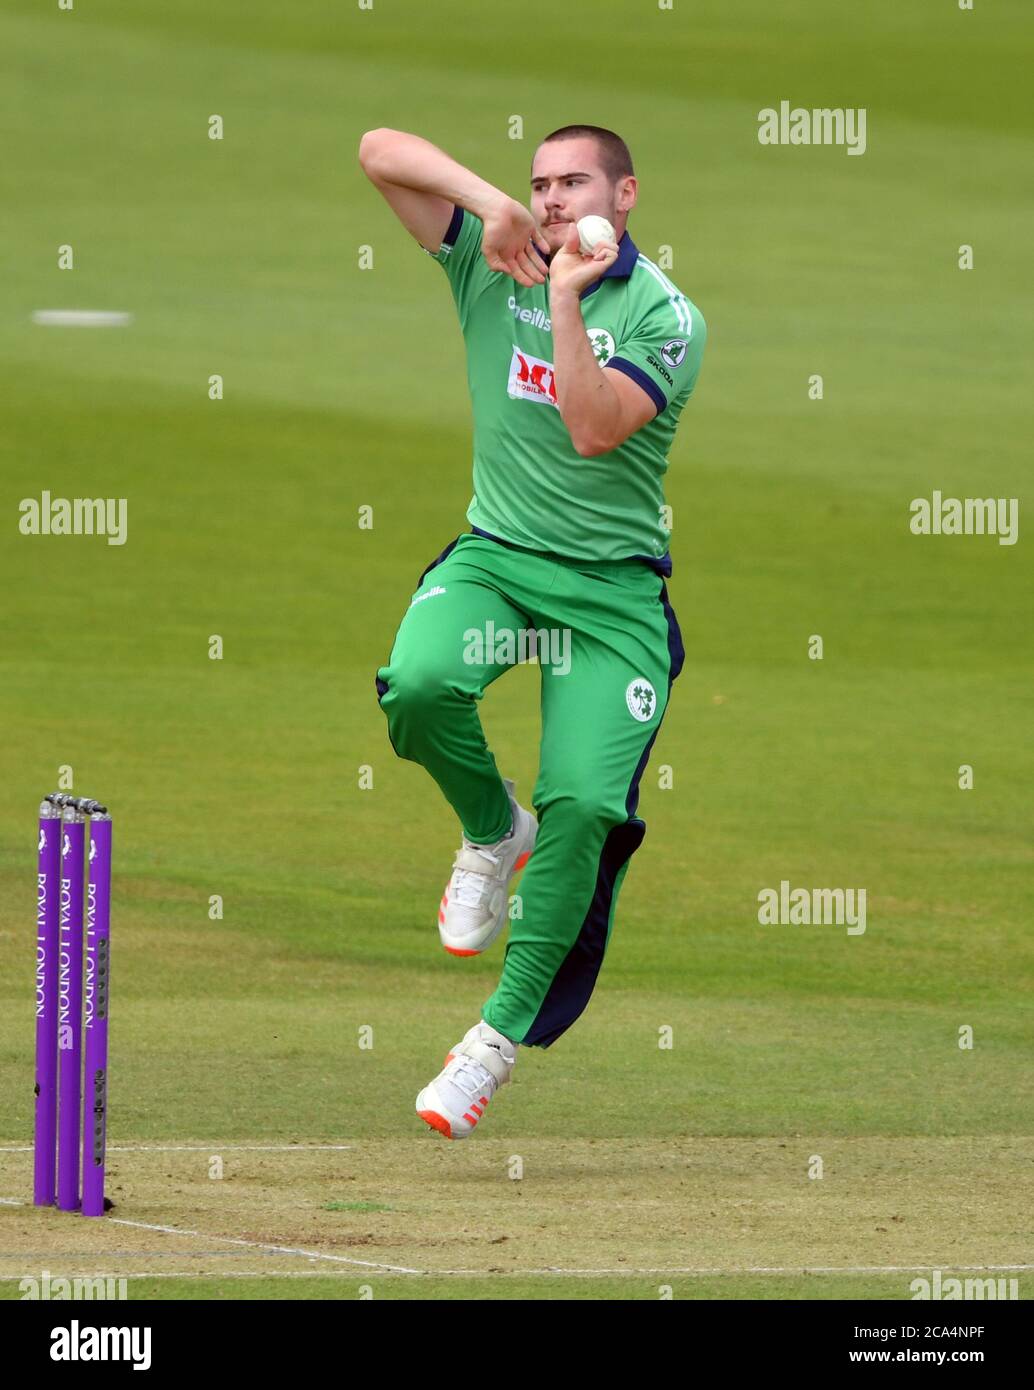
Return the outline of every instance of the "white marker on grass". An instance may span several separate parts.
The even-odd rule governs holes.
[[[77,310],[36,310],[32,316],[32,321],[38,325],[49,326],[120,327],[127,326],[132,320],[132,314],[126,312]]]

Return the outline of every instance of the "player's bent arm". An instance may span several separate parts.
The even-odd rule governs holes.
[[[544,282],[547,270],[535,245],[536,225],[528,210],[421,137],[383,127],[366,132],[359,145],[359,160],[364,171],[392,207],[401,221],[426,249],[436,256],[450,221],[454,204],[468,210],[483,223],[482,252],[490,269],[508,274],[526,286]]]
[[[385,127],[365,132],[359,145],[359,161],[365,173],[383,195],[403,224],[426,249],[436,254],[450,222],[454,205],[462,206],[484,221],[491,209],[503,195],[491,185],[463,167],[437,147],[419,136]]]
[[[595,445],[587,454],[583,452],[583,456],[594,456],[616,449],[634,433],[657,415],[657,406],[651,397],[631,379],[618,370],[604,368],[604,375],[616,394],[619,402],[619,410],[616,422],[609,436]]]
[[[591,367],[585,367],[591,379],[590,391],[581,404],[574,402],[570,393],[562,411],[577,453],[582,457],[595,457],[615,450],[658,413],[656,404],[639,386],[618,371],[598,368],[593,358]]]
[[[450,223],[454,205],[436,195],[423,193],[387,182],[373,179],[374,184],[404,226],[420,244],[433,254],[437,254]]]
[[[633,433],[657,414],[657,402],[621,369],[600,367],[587,335],[578,295],[551,287],[550,302],[554,352],[554,379],[559,410],[576,452],[582,457],[593,457],[615,450]]]

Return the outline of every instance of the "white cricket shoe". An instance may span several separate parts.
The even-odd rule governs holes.
[[[465,838],[455,858],[453,873],[441,900],[438,915],[440,939],[445,950],[456,956],[473,956],[485,950],[498,936],[506,920],[509,880],[526,864],[532,853],[538,827],[536,817],[516,803],[513,780],[503,779],[513,812],[513,822],[510,833],[494,845],[476,845]]]
[[[481,1019],[447,1055],[444,1070],[417,1094],[416,1111],[426,1123],[449,1139],[463,1139],[471,1134],[497,1089],[508,1082],[516,1059],[517,1046]]]

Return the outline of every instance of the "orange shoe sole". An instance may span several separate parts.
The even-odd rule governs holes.
[[[454,1138],[449,1121],[437,1112],[430,1110],[421,1110],[417,1113],[427,1124],[450,1140]],[[488,1097],[481,1096],[478,1102],[472,1102],[470,1110],[465,1113],[464,1117],[474,1126],[482,1116],[488,1104]],[[453,1054],[450,1053],[446,1061],[451,1060]]]
[[[436,1112],[429,1110],[422,1110],[417,1112],[422,1119],[435,1130],[441,1133],[448,1139],[452,1139],[451,1125],[447,1119]]]

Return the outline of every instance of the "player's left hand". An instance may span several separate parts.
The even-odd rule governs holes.
[[[597,280],[615,261],[619,253],[617,244],[612,242],[601,242],[591,256],[582,255],[579,248],[579,235],[576,223],[572,222],[569,227],[565,243],[551,258],[548,277],[551,295],[561,292],[580,294],[583,289]]]

